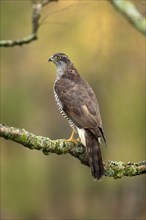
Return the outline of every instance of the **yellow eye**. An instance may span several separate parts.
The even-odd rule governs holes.
[[[61,56],[57,56],[57,59],[60,60],[61,58]]]

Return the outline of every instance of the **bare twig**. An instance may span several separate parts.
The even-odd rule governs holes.
[[[49,3],[53,2],[57,1],[56,2],[60,0],[42,0],[41,5],[42,3],[42,7],[43,7]]]
[[[35,33],[32,34],[24,38],[15,40],[4,40],[0,41],[0,46],[3,47],[1,46],[5,47],[9,47],[16,46],[18,45],[19,46],[23,46],[21,45],[27,44],[37,39],[37,34]]]
[[[81,143],[75,144],[71,142],[67,142],[62,139],[56,140],[50,140],[49,138],[35,135],[26,131],[27,130],[7,126],[0,124],[0,136],[6,139],[8,139],[18,143],[30,149],[42,151],[45,155],[49,155],[51,153],[59,154],[64,154],[68,153],[77,158],[81,161],[81,163],[88,166],[88,162],[85,148]],[[108,162],[104,162],[105,172],[105,176],[112,177],[116,179],[125,176],[134,176],[144,174],[146,173],[146,161],[141,162],[137,163],[126,163],[119,161],[121,162],[106,161]]]
[[[141,33],[145,35],[146,35],[146,18],[140,13],[136,7],[131,1],[127,0],[109,0],[110,4],[111,2],[112,4],[120,13],[124,15],[131,24]]]
[[[0,43],[0,47],[8,47],[17,46],[21,46],[25,44],[27,44],[37,39],[37,34],[39,26],[40,25],[39,22],[41,16],[42,8],[48,4],[49,3],[54,2],[59,0],[44,0],[40,1],[32,0],[32,34],[27,36],[28,37],[21,38],[23,39],[9,40],[1,40]]]

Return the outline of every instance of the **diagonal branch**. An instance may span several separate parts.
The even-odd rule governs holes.
[[[39,22],[41,17],[42,8],[48,4],[49,3],[57,1],[56,2],[59,0],[42,0],[40,1],[32,0],[32,34],[29,35],[21,39],[11,40],[1,40],[0,43],[0,47],[6,47],[21,46],[25,44],[27,44],[35,40],[37,40],[37,34],[40,24]]]
[[[146,18],[141,14],[133,3],[128,0],[109,0],[110,3],[125,17],[138,31],[145,35],[146,35]]]
[[[74,157],[78,158],[81,162],[83,164],[88,166],[88,162],[85,148],[81,143],[75,144],[71,142],[66,142],[62,139],[54,140],[50,140],[49,138],[35,135],[26,131],[27,130],[7,126],[0,124],[0,136],[6,139],[8,139],[18,143],[32,150],[37,150],[41,151],[46,155],[53,153],[60,155],[61,154],[66,154],[68,153]],[[108,162],[104,162],[105,172],[105,176],[112,177],[116,179],[125,176],[134,176],[144,174],[146,174],[146,161],[141,162],[137,163],[130,163],[132,162],[126,163],[121,162],[106,161]]]

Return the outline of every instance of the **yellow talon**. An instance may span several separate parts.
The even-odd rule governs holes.
[[[76,139],[75,140],[74,135],[78,132],[74,131],[71,133],[71,135],[69,139],[65,139],[65,142],[72,142],[76,144],[78,143],[78,139]]]
[[[81,142],[81,140],[79,136],[76,140],[78,141],[76,142]]]

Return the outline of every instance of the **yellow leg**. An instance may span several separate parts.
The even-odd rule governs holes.
[[[65,142],[72,142],[76,144],[78,143],[78,139],[75,139],[74,136],[77,132],[75,131],[74,130],[71,134],[70,138],[65,140]]]
[[[81,140],[79,136],[76,140],[78,141],[76,142],[81,142]]]

